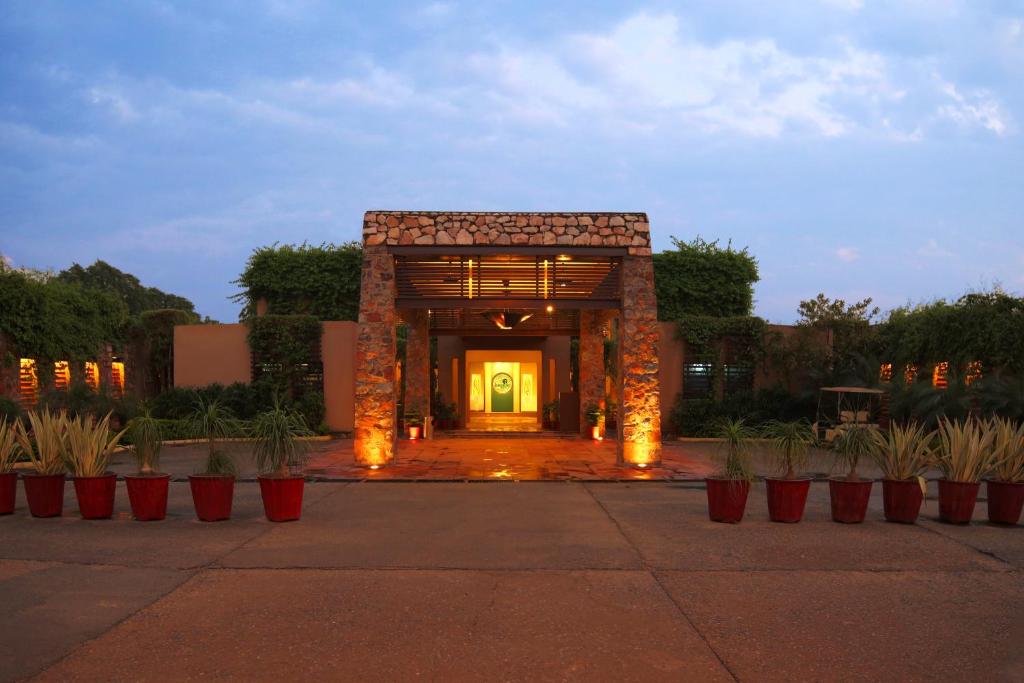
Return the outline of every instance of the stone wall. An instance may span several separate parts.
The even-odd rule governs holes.
[[[578,246],[627,248],[632,255],[647,256],[651,255],[649,222],[645,213],[494,213],[369,211],[364,216],[363,237],[365,246],[440,246],[455,245]]]
[[[633,464],[651,464],[660,462],[661,427],[660,418],[659,349],[659,326],[657,318],[657,306],[653,284],[653,262],[650,258],[624,257],[622,265],[622,308],[620,314],[619,357],[620,390],[619,413],[619,457],[622,462]]]

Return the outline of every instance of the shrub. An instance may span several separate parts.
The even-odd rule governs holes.
[[[199,394],[196,390],[189,388],[173,388],[153,398],[150,402],[150,409],[153,416],[159,419],[168,420],[185,419],[193,413],[199,400]]]
[[[11,425],[16,422],[25,420],[25,413],[18,401],[5,396],[0,396],[0,421],[4,421]]]

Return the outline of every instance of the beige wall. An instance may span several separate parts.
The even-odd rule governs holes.
[[[349,321],[325,321],[323,325],[321,345],[324,379],[325,421],[331,431],[352,431],[354,427],[354,403],[355,391],[354,360],[357,331],[357,323]]]
[[[682,391],[683,377],[684,346],[682,341],[678,339],[677,324],[673,322],[659,322],[659,347],[658,360],[660,399],[662,423],[664,432],[672,409],[680,392]]]
[[[174,386],[179,387],[198,387],[216,383],[226,385],[238,382],[249,383],[251,379],[251,360],[247,339],[248,327],[243,324],[180,325],[174,328]]]

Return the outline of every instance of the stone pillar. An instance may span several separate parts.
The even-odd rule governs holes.
[[[618,345],[619,353],[619,399],[618,458],[620,463],[650,466],[661,462],[660,408],[658,361],[659,329],[653,275],[653,262],[650,256],[623,256],[621,280],[622,284],[621,309]]]
[[[580,429],[583,436],[588,437],[592,434],[586,418],[587,409],[591,404],[601,405],[604,399],[604,346],[603,325],[609,316],[606,312],[594,310],[580,310],[579,363],[579,383]],[[604,430],[602,421],[602,436]]]
[[[423,417],[430,414],[430,356],[429,315],[427,309],[412,309],[402,311],[407,327],[406,358],[404,367],[405,383],[405,412],[416,411]]]
[[[361,284],[360,309],[356,342],[355,407],[354,446],[356,463],[369,466],[379,466],[392,462],[395,454],[396,405],[395,362],[396,347],[395,312],[395,276],[393,259],[384,245],[364,245]]]

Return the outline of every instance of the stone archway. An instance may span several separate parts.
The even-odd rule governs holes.
[[[601,325],[614,315],[619,318],[618,461],[645,467],[660,462],[660,413],[657,346],[658,330],[648,219],[643,213],[466,213],[375,211],[365,213],[363,229],[364,254],[356,359],[355,452],[358,463],[377,467],[394,461],[397,418],[395,365],[397,308],[408,326],[405,404],[429,407],[429,310],[440,308],[467,309],[476,306],[538,310],[553,304],[580,310],[580,406],[604,399]]]

